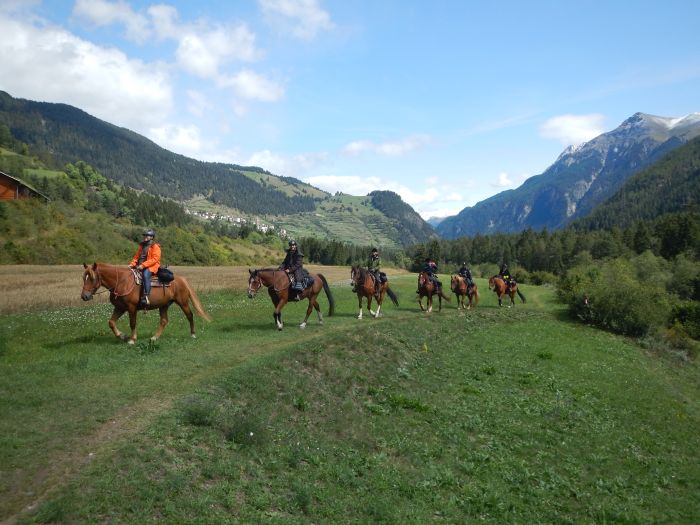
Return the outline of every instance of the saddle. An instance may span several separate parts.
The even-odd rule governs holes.
[[[288,274],[292,288],[303,290],[313,285],[315,279],[305,270],[303,270],[304,276],[300,283],[297,283],[295,278],[293,274]]]
[[[157,274],[151,274],[151,284],[165,287],[169,287],[171,282],[174,280],[174,275],[172,271],[163,267],[158,270]],[[142,273],[134,268],[130,268],[137,286],[141,286],[143,283],[143,277]]]

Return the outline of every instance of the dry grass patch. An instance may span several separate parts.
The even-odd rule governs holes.
[[[82,265],[0,265],[0,314],[42,310],[65,306],[77,306],[81,304],[80,294],[82,287]],[[246,289],[250,266],[193,267],[189,266],[170,266],[174,272],[187,278],[198,294],[225,289]],[[306,265],[307,270],[316,273],[323,273],[330,283],[340,283],[349,281],[350,268],[343,266]],[[94,299],[98,302],[108,302],[108,293],[100,293]],[[405,271],[388,269],[387,274],[392,275],[406,273]]]

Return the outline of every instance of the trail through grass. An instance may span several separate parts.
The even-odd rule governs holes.
[[[484,282],[478,310],[460,313],[449,302],[442,313],[422,314],[413,299],[414,276],[392,279],[400,295],[401,307],[385,306],[384,318],[356,320],[356,300],[345,284],[334,286],[338,316],[299,331],[304,306],[285,308],[286,329],[280,333],[273,329],[270,301],[264,295],[251,302],[239,292],[212,292],[203,298],[215,321],[208,326],[199,321],[199,340],[189,340],[184,316],[172,310],[171,324],[158,344],[141,343],[134,349],[116,342],[108,331],[106,304],[6,317],[0,353],[2,429],[0,519],[15,516],[30,503],[37,506],[20,518],[27,522],[312,523],[540,522],[544,523],[651,522],[694,523],[700,518],[695,496],[700,483],[696,454],[698,444],[698,377],[696,364],[679,364],[651,356],[621,338],[565,321],[548,288],[524,287],[527,305],[498,309]],[[142,338],[153,330],[157,315],[140,319]]]

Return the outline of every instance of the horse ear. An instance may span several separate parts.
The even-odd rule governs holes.
[[[84,270],[85,269],[89,268],[87,267],[89,266],[85,263],[83,263]]]
[[[95,270],[97,269],[97,264],[95,261],[92,266],[92,269]]]
[[[252,269],[249,268],[249,274],[252,275],[253,271],[252,273]]]

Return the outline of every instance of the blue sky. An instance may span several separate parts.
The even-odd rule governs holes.
[[[613,128],[637,111],[675,118],[700,110],[700,1],[477,1],[311,0],[166,1],[159,3],[138,0],[0,0],[0,88],[16,97],[71,104],[105,120],[139,132],[166,148],[198,159],[261,166],[279,175],[294,176],[329,191],[363,195],[378,188],[395,190],[424,217],[449,215],[544,171],[567,145],[581,143]]]

